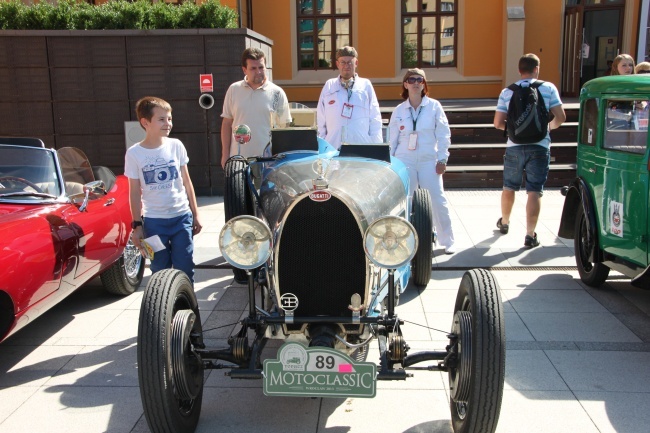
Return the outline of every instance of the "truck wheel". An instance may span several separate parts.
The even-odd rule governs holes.
[[[473,269],[465,273],[461,281],[456,301],[452,326],[452,334],[457,338],[450,340],[453,361],[449,364],[450,404],[452,425],[454,433],[493,433],[497,426],[503,393],[505,370],[505,323],[498,284],[492,273],[483,269]]]
[[[177,432],[184,433],[194,432],[200,415],[203,390],[203,364],[201,358],[194,351],[194,347],[203,347],[202,330],[198,306],[192,285],[187,275],[180,270],[166,269],[153,274],[144,292],[139,321],[137,349],[138,374],[141,398],[147,423],[151,431],[169,433]]]
[[[110,267],[100,275],[101,280],[104,287],[108,292],[116,295],[128,295],[133,293],[139,286],[142,281],[145,265],[145,260],[140,253],[131,240],[130,238],[121,257]]]
[[[595,246],[593,241],[594,237],[592,235],[592,242],[588,241],[588,230],[586,222],[586,215],[582,206],[578,206],[574,232],[574,247],[576,263],[581,280],[586,284],[593,287],[597,287],[603,284],[606,280],[609,274],[609,267],[601,263],[595,263],[589,262],[590,253]]]
[[[243,215],[253,215],[252,196],[247,180],[246,172],[247,168],[247,164],[244,160],[231,158],[226,162],[225,171],[224,211],[226,222],[235,217]],[[233,268],[234,277],[236,282],[244,284],[248,282],[246,271],[241,269]]]
[[[415,189],[413,196],[411,222],[415,229],[418,236],[418,246],[417,251],[411,263],[414,284],[421,286],[426,286],[430,280],[433,255],[432,248],[432,205],[430,196],[428,190],[424,189]]]

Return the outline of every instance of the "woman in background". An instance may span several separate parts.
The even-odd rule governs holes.
[[[635,68],[635,74],[650,74],[650,62],[640,62]]]
[[[633,58],[628,54],[620,54],[615,58],[613,62],[611,71],[611,75],[629,75],[635,73],[635,62]]]
[[[410,177],[410,196],[418,187],[428,190],[431,196],[433,211],[433,225],[436,229],[439,244],[444,247],[446,255],[456,252],[448,202],[443,189],[443,175],[446,170],[448,159],[451,133],[446,115],[439,101],[428,97],[428,88],[424,71],[420,69],[409,69],[404,76],[401,97],[406,100],[397,106],[393,112],[389,123],[390,133],[391,153],[399,159],[407,166]]]

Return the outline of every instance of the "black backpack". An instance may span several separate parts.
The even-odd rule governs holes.
[[[511,141],[517,144],[528,144],[537,143],[545,138],[548,132],[549,114],[540,91],[538,89],[545,81],[537,80],[526,87],[520,86],[515,83],[510,85],[508,89],[512,90],[513,94],[508,107],[506,125],[507,134]]]

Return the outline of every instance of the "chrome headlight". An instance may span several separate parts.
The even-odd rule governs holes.
[[[404,218],[393,216],[388,216],[377,219],[369,226],[364,236],[364,244],[365,254],[372,263],[383,268],[393,269],[398,268],[410,262],[414,256],[417,249],[418,241],[414,227]]]
[[[266,224],[258,218],[244,215],[233,218],[226,223],[220,232],[219,241],[219,245],[222,253],[227,262],[235,267],[247,270],[257,268],[268,260],[272,249],[271,232]]]

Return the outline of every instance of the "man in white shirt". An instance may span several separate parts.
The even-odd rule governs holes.
[[[381,130],[382,124],[378,101],[373,87],[370,80],[359,77],[356,71],[358,64],[358,55],[356,49],[350,46],[346,46],[337,50],[336,57],[336,63],[340,73],[339,77],[328,80],[322,89],[317,108],[318,135],[323,138],[336,149],[340,148],[342,142],[353,143],[382,143],[382,137]]]
[[[269,142],[271,128],[276,127],[284,127],[291,122],[290,111],[286,94],[280,87],[270,82],[267,78],[264,52],[256,48],[249,48],[243,51],[242,60],[242,69],[245,75],[245,79],[231,84],[225,95],[222,114],[221,140],[222,144],[222,157],[221,162],[222,168],[230,156],[240,154],[246,157],[260,156]],[[244,123],[251,128],[251,140],[247,143],[240,146],[233,137],[233,127]]]

